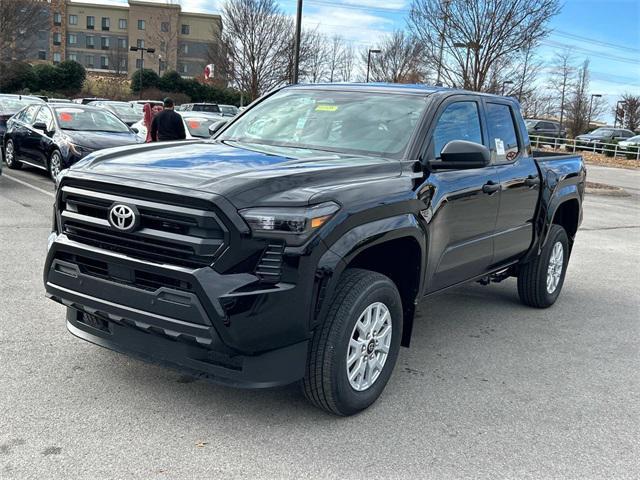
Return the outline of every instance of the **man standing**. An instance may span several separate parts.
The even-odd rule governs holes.
[[[155,116],[151,124],[151,141],[163,141],[182,140],[186,138],[186,134],[182,117],[174,111],[174,101],[170,98],[165,98],[163,102],[164,106],[164,110]]]

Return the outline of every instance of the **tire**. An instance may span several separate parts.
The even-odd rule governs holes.
[[[547,240],[540,253],[536,258],[520,266],[518,277],[518,292],[521,302],[526,305],[538,308],[546,308],[554,304],[558,297],[563,285],[569,258],[568,239],[566,232],[562,226],[554,224],[551,228]],[[559,262],[558,251],[560,247],[561,265]]]
[[[15,159],[15,147],[12,140],[8,140],[5,145],[4,154],[5,162],[8,168],[13,169],[19,169],[22,167],[22,163]]]
[[[55,183],[57,174],[61,171],[63,167],[63,163],[62,156],[59,150],[54,150],[51,154],[47,165],[48,171],[51,178]]]
[[[307,399],[317,407],[334,414],[344,416],[352,415],[367,408],[377,400],[390,377],[398,356],[402,334],[402,301],[396,286],[388,277],[375,272],[359,269],[347,269],[340,278],[326,315],[313,334],[303,382],[303,390]],[[375,332],[370,339],[364,333],[366,324]],[[373,320],[366,323],[366,311],[371,311]],[[387,331],[387,326],[390,331],[381,335],[374,334]],[[347,360],[348,353],[354,360]]]

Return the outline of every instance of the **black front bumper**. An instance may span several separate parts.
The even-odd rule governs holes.
[[[139,358],[175,368],[228,385],[251,388],[262,388],[288,384],[303,378],[307,356],[308,336],[305,317],[294,315],[300,293],[295,285],[278,284],[261,289],[250,289],[256,277],[247,274],[221,275],[209,268],[192,270],[149,263],[72,242],[62,234],[52,239],[44,271],[45,288],[48,297],[68,307],[67,326],[71,333],[98,345]],[[176,282],[175,286],[150,286],[137,282],[139,272],[146,274],[140,279],[158,281],[164,278]],[[100,263],[108,264],[108,274],[97,275]]]

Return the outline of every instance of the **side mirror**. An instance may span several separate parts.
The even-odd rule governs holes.
[[[47,125],[43,122],[37,122],[33,124],[33,129],[38,130],[45,132],[49,129],[48,128]]]
[[[540,126],[536,125],[534,126],[534,130],[540,130]]]
[[[440,156],[440,161],[431,161],[429,165],[434,169],[465,169],[482,168],[489,165],[491,157],[490,151],[486,146],[473,142],[462,140],[453,140],[446,144],[442,150]]]
[[[227,120],[220,120],[211,124],[208,128],[208,129],[210,136],[214,135],[226,125],[229,121]]]
[[[131,127],[131,129],[134,133],[138,134],[139,133],[139,129],[136,127]]]

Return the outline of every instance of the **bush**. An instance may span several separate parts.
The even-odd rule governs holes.
[[[636,160],[639,158],[640,150],[640,146],[629,146],[628,148],[627,146],[626,158],[630,160]]]
[[[602,146],[602,153],[607,157],[614,157],[615,155],[616,150],[616,146],[619,142],[617,140],[613,140]]]
[[[154,88],[158,88],[160,80],[160,78],[157,73],[153,70],[149,69],[142,69],[142,89]],[[134,93],[140,93],[140,70],[136,70],[131,77],[131,91]]]
[[[26,91],[37,89],[37,81],[32,66],[25,62],[14,61],[12,62],[0,63],[0,92],[9,93],[13,93],[28,90]]]
[[[166,92],[182,92],[184,89],[184,81],[178,72],[174,71],[168,71],[161,77],[158,83],[158,88]]]
[[[61,81],[60,90],[77,92],[81,90],[86,78],[86,70],[82,65],[75,61],[63,61],[56,67],[59,71]]]
[[[36,78],[36,85],[34,90],[56,91],[64,87],[62,72],[55,66],[48,64],[39,64],[32,67]]]

